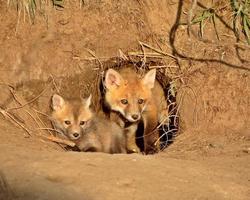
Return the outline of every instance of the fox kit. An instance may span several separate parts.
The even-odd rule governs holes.
[[[154,69],[147,72],[142,79],[136,71],[130,68],[124,68],[118,71],[111,69],[107,70],[105,77],[104,85],[106,89],[105,96],[105,103],[110,108],[110,118],[125,129],[127,150],[130,152],[141,152],[136,143],[135,137],[139,122],[142,120],[144,125],[144,149],[145,153],[152,153],[159,150],[159,134],[156,128],[158,124],[163,122],[164,119],[168,119],[167,105],[162,87],[155,79],[156,75],[156,70]]]
[[[76,145],[80,150],[85,152],[89,151],[94,152],[117,153],[126,153],[125,141],[125,137],[122,129],[116,124],[103,118],[98,117],[92,112],[90,108],[91,100],[91,96],[85,99],[77,100],[66,100],[62,97],[56,94],[54,94],[52,98],[52,121],[54,128],[61,132],[66,136],[72,141],[76,143]]]

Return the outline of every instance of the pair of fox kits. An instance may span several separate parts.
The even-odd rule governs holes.
[[[80,151],[89,152],[121,153],[126,153],[125,142],[125,137],[121,128],[115,123],[100,117],[99,117],[93,113],[90,107],[91,103],[91,95],[85,99],[74,99],[66,100],[62,97],[56,94],[54,94],[52,98],[52,123],[55,129],[74,142]]]
[[[136,133],[139,123],[142,121],[144,125],[144,152],[147,154],[159,151],[159,134],[156,126],[168,118],[167,105],[162,87],[155,79],[156,73],[155,69],[148,71],[142,79],[132,68],[125,68],[118,71],[112,69],[108,69],[105,75],[104,86],[106,90],[105,95],[105,104],[109,109],[110,119],[104,119],[99,117],[91,111],[90,107],[91,101],[91,96],[80,101],[65,100],[60,96],[56,94],[52,96],[52,122],[55,128],[60,131],[70,139],[75,142],[77,147],[82,151],[94,151],[110,153],[123,153],[130,152],[138,153],[140,150],[136,143]]]

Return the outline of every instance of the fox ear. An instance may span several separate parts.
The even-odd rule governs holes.
[[[65,101],[64,101],[63,97],[59,96],[61,95],[54,94],[52,97],[52,109],[55,111],[61,110],[64,106],[65,105]]]
[[[92,100],[92,95],[90,94],[88,98],[84,99],[84,104],[85,108],[89,108],[91,104]]]
[[[151,69],[153,70],[148,71],[142,80],[143,84],[150,88],[151,90],[154,86],[156,74],[156,69]]]
[[[109,89],[113,87],[118,87],[122,84],[121,83],[123,80],[122,76],[116,71],[112,69],[108,69],[105,76],[105,81],[104,83],[107,89]]]

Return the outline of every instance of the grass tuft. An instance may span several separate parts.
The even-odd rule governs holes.
[[[64,5],[64,0],[8,0],[7,3],[8,7],[14,7],[16,10],[18,14],[18,22],[22,14],[25,22],[26,20],[26,15],[29,19],[30,23],[34,24],[36,13],[38,10],[42,12],[44,11],[44,6],[50,3],[56,8],[60,8],[60,9],[64,8],[63,3]]]
[[[202,39],[204,35],[204,29],[205,25],[207,22],[211,22],[212,21],[215,31],[216,35],[218,40],[220,40],[218,32],[216,26],[216,18],[215,9],[211,8],[207,8],[209,9],[204,9],[201,13],[200,15],[199,15],[191,21],[191,25],[199,23],[200,30],[199,32]]]
[[[20,18],[20,17],[23,12],[24,20],[25,21],[27,15],[28,17],[30,22],[33,23],[34,21],[35,16],[36,12],[37,4],[38,4],[37,0],[8,0],[8,6],[10,7],[14,7],[16,10],[18,14],[18,18]]]
[[[64,5],[64,0],[52,0],[53,6],[59,8],[64,8],[63,3]]]
[[[243,32],[246,38],[248,44],[250,44],[250,0],[231,0],[231,5],[234,13],[232,14],[234,15],[233,22],[234,31],[237,38],[239,38],[240,34],[240,32]]]

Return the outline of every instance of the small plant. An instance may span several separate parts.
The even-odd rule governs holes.
[[[219,36],[217,30],[215,21],[216,17],[215,10],[212,8],[207,8],[209,9],[204,9],[200,15],[192,20],[191,23],[191,25],[199,23],[200,31],[200,33],[199,31],[201,37],[203,37],[204,33],[204,28],[206,24],[208,21],[212,21],[215,31],[217,38],[219,41]]]
[[[64,8],[63,7],[64,0],[52,0],[53,6],[60,8]]]
[[[235,33],[237,38],[239,38],[240,32],[243,32],[245,36],[248,43],[249,45],[250,43],[250,0],[231,0],[231,5],[234,12],[233,24],[234,30]]]
[[[26,18],[26,14],[29,18],[29,21],[33,23],[34,22],[35,14],[37,6],[37,0],[8,0],[8,3],[7,3],[9,7],[13,6],[15,8],[18,13],[18,17],[19,19],[22,13],[23,13],[24,18],[24,22]]]
[[[26,16],[28,16],[30,22],[33,23],[34,23],[35,18],[37,10],[38,10],[42,11],[44,5],[50,2],[52,3],[54,7],[59,8],[63,8],[64,0],[49,0],[51,1],[45,0],[8,0],[7,3],[9,7],[14,7],[16,10],[18,14],[18,22],[21,15],[23,13],[24,21],[26,20]]]

